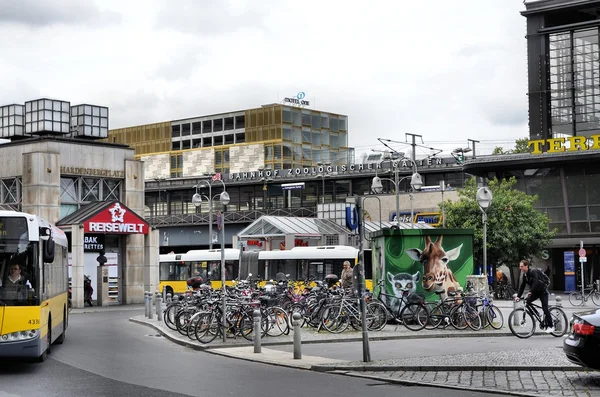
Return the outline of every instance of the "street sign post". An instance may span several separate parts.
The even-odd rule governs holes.
[[[586,251],[583,247],[583,241],[580,241],[579,258],[580,263],[581,281],[582,297],[586,296],[585,295],[584,274],[584,264],[587,260],[586,255]],[[582,298],[583,305],[586,305],[585,299]]]

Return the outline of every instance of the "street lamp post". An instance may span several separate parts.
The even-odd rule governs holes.
[[[227,311],[226,308],[227,304],[226,299],[227,296],[226,291],[225,256],[225,247],[224,214],[222,211],[221,216],[221,220],[220,224],[222,233],[221,238],[221,271],[222,293],[222,304],[223,314],[222,318],[223,336],[223,342],[226,343],[226,315]],[[212,250],[212,219],[213,203],[217,195],[213,197],[211,191],[212,184],[206,181],[202,181],[205,182],[209,189],[209,197],[201,195],[198,191],[199,185],[195,185],[196,192],[192,198],[192,202],[197,208],[201,205],[203,197],[209,202],[209,231],[210,247]],[[223,191],[218,195],[220,203],[224,206],[230,202],[230,195],[225,191],[226,187],[223,181],[219,180],[223,186]]]
[[[375,193],[380,194],[383,190],[381,180],[388,180],[394,184],[396,196],[396,218],[399,225],[399,186],[402,181],[411,177],[411,182],[410,182],[412,190],[420,190],[423,184],[422,179],[416,168],[416,163],[410,159],[406,159],[412,161],[413,165],[413,174],[399,179],[399,170],[397,165],[395,168],[395,180],[388,178],[381,178],[377,175],[373,178],[371,188]],[[414,228],[414,218],[413,195],[411,191],[409,195],[411,206],[411,228]]]
[[[487,278],[487,212],[492,202],[493,196],[491,190],[487,187],[482,187],[477,190],[476,199],[480,208],[482,212],[483,234],[483,273]]]
[[[329,177],[330,175],[325,173],[326,170],[327,172],[327,167],[331,165],[331,162],[319,162],[317,163],[319,167],[319,168],[323,168],[323,171],[318,174],[317,177],[321,175],[322,183],[322,189],[321,200],[322,204],[325,204],[325,177]]]

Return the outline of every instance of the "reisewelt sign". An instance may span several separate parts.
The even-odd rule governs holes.
[[[132,211],[119,202],[115,202],[114,204],[100,212],[84,222],[84,233],[115,234],[148,234],[149,228],[149,224]]]

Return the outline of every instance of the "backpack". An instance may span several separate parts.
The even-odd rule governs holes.
[[[550,278],[540,269],[534,268],[536,269],[532,269],[537,273],[538,273],[540,279],[544,285],[546,289],[548,289],[550,285]]]

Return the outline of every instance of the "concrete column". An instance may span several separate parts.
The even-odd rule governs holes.
[[[144,251],[145,260],[144,265],[144,289],[153,293],[157,291],[159,286],[159,230],[152,228],[147,236],[145,236]]]
[[[122,300],[123,304],[144,303],[144,269],[146,261],[145,258],[145,236],[140,234],[127,235],[125,239],[122,274]],[[124,200],[124,204],[130,209],[142,217],[144,213],[144,163],[138,160],[125,160]]]
[[[80,308],[84,307],[84,292],[83,288],[84,270],[84,230],[78,225],[71,225],[71,242],[72,264],[71,274],[72,276],[72,303],[74,308]]]
[[[22,188],[22,211],[37,215],[52,223],[58,222],[60,218],[60,157],[59,153],[41,152],[23,153]]]

